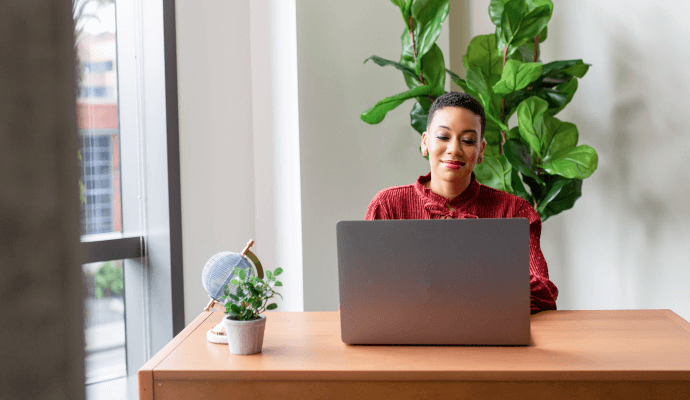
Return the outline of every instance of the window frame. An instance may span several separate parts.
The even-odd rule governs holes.
[[[82,236],[81,241],[86,259],[84,263],[124,259],[125,279],[125,307],[127,375],[136,374],[140,367],[184,328],[184,311],[179,144],[175,10],[175,0],[115,0],[118,89],[118,107],[120,136],[122,212],[122,232]]]

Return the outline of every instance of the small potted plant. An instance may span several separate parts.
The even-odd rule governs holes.
[[[282,269],[278,268],[273,272],[267,270],[265,280],[254,275],[247,278],[245,270],[235,267],[235,278],[230,283],[238,288],[233,295],[230,291],[228,285],[225,286],[223,299],[227,300],[225,304],[225,316],[223,321],[228,341],[230,353],[241,355],[247,355],[261,352],[262,348],[266,321],[266,315],[260,314],[267,310],[273,310],[277,308],[277,304],[267,302],[277,294],[282,299],[281,295],[273,290],[274,286],[282,287],[282,283],[275,278],[282,273]]]

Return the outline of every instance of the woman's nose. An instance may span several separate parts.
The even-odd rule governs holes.
[[[455,140],[451,140],[447,149],[448,153],[451,154],[462,154],[462,148],[461,143],[459,139]]]

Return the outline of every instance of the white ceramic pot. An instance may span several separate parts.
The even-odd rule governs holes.
[[[241,321],[229,319],[226,315],[223,319],[223,322],[227,336],[229,349],[231,353],[239,355],[247,355],[261,352],[262,348],[266,321],[266,316],[263,314],[259,314],[259,319],[248,321]]]

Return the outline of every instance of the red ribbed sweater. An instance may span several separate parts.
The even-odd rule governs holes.
[[[548,268],[540,248],[541,221],[539,215],[528,202],[521,198],[483,185],[477,182],[473,174],[470,186],[458,196],[450,201],[426,188],[424,184],[431,180],[430,173],[425,176],[420,176],[415,184],[384,189],[375,196],[369,206],[366,215],[366,220],[387,219],[430,219],[453,218],[528,218],[530,226],[530,266],[531,312],[535,313],[544,310],[556,309],[557,288],[549,279]],[[456,210],[451,212],[446,205],[452,206]]]

